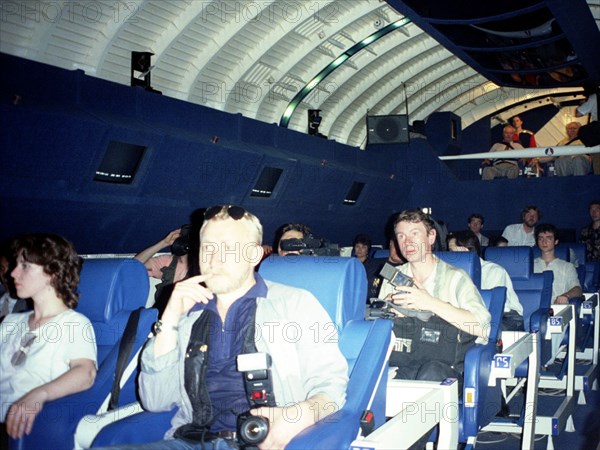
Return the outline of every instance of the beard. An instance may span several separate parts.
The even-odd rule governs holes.
[[[241,272],[232,272],[223,269],[217,272],[214,272],[209,269],[202,271],[203,274],[212,274],[213,276],[205,281],[206,286],[215,294],[226,294],[234,291],[244,284],[246,281],[253,273],[252,266],[248,270],[244,270]]]

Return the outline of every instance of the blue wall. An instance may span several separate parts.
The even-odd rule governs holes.
[[[155,242],[171,230],[188,221],[193,210],[215,204],[240,203],[259,216],[265,227],[265,241],[270,241],[277,227],[288,221],[300,221],[311,225],[317,236],[348,245],[356,233],[368,232],[376,242],[384,242],[383,228],[390,214],[408,207],[431,206],[436,217],[443,218],[453,228],[462,228],[467,215],[476,209],[486,216],[488,228],[498,228],[518,220],[519,209],[525,204],[538,203],[549,220],[564,228],[580,228],[588,221],[587,202],[600,192],[599,176],[527,180],[460,181],[450,167],[438,161],[439,147],[446,137],[431,135],[434,146],[419,138],[406,145],[374,145],[365,151],[242,117],[86,76],[82,71],[68,71],[1,54],[2,68],[0,115],[1,136],[0,193],[1,239],[23,232],[51,230],[72,239],[81,253],[108,252],[135,252]],[[109,141],[120,141],[148,147],[132,185],[119,185],[92,181]],[[285,170],[271,198],[250,197],[251,189],[265,164]],[[353,182],[366,183],[363,193],[356,206],[343,205],[343,198]],[[451,153],[461,149],[452,143]]]

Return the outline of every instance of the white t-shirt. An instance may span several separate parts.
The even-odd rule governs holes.
[[[514,289],[509,275],[503,267],[497,264],[480,258],[482,271],[481,276],[481,285],[482,289],[491,289],[497,287],[505,287],[507,288],[504,312],[508,312],[512,310],[523,316],[523,308]]]
[[[552,303],[554,303],[557,297],[575,287],[580,287],[580,285],[576,270],[574,265],[557,257],[547,265],[540,256],[534,260],[534,273],[541,273],[544,271],[549,270],[553,271],[554,279],[552,287]]]
[[[0,388],[1,408],[0,422],[4,422],[10,406],[28,392],[59,377],[70,369],[70,361],[78,359],[89,359],[96,363],[97,357],[95,334],[89,319],[83,315],[72,310],[68,309],[34,331],[29,330],[28,320],[33,311],[21,313],[9,314],[0,325]],[[15,367],[11,362],[12,356],[21,348],[23,336],[28,333],[32,333],[37,336],[29,348],[23,364]]]
[[[508,240],[508,246],[532,246],[536,245],[534,232],[533,229],[530,233],[526,233],[521,222],[520,224],[515,224],[509,225],[503,230],[502,236]]]

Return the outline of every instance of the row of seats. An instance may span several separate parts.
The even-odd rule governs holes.
[[[265,278],[309,290],[321,301],[340,333],[340,347],[349,364],[348,402],[331,420],[317,424],[294,439],[288,448],[347,448],[359,433],[359,418],[367,407],[375,413],[376,426],[385,420],[385,387],[387,376],[386,365],[391,334],[391,320],[364,320],[364,299],[366,295],[366,277],[363,265],[355,258],[322,257],[288,258],[270,257],[261,264],[260,272]],[[78,310],[90,318],[98,338],[99,354],[99,371],[93,389],[46,404],[38,417],[32,434],[11,443],[11,449],[45,448],[50,441],[54,448],[73,448],[73,436],[78,423],[84,415],[104,411],[111,391],[118,358],[119,341],[131,312],[144,306],[148,292],[148,277],[143,264],[131,259],[88,259],[83,266],[80,288],[81,298]],[[468,406],[461,405],[460,438],[463,443],[496,415],[501,395],[499,389],[487,387],[492,358],[496,351],[505,296],[503,287],[481,292],[492,317],[492,326],[488,345],[475,345],[467,354],[465,364],[465,379],[462,397],[469,399]],[[119,443],[139,443],[160,439],[169,426],[170,419],[175,411],[160,414],[144,412],[104,427],[92,446],[101,446]],[[449,263],[465,269],[480,288],[481,273],[479,258],[470,253],[444,252],[437,254]],[[131,360],[144,343],[157,316],[156,309],[142,309]],[[123,385],[118,405],[125,406],[137,400],[135,374]],[[547,276],[521,272],[523,278],[540,278],[547,287]],[[526,250],[515,250],[523,253],[517,260],[531,261]],[[139,423],[144,423],[144,433],[140,432]],[[532,307],[531,318],[536,314]]]
[[[311,258],[291,259],[272,257],[261,263],[261,272],[264,278],[309,290],[320,300],[340,333],[339,345],[349,364],[349,380],[346,405],[327,421],[323,421],[304,431],[291,442],[288,448],[347,448],[359,433],[360,416],[367,407],[374,412],[377,426],[385,421],[385,391],[392,322],[385,320],[366,321],[364,317],[364,299],[366,295],[366,275],[363,265],[354,258]],[[11,440],[10,449],[66,448],[73,449],[76,426],[85,415],[105,411],[112,388],[118,358],[120,339],[130,314],[136,309],[143,308],[148,295],[148,278],[144,265],[133,259],[90,259],[85,261],[81,274],[79,311],[90,318],[98,340],[99,369],[94,385],[90,390],[47,403],[36,420],[32,433],[18,440]],[[168,427],[174,411],[166,413],[143,412],[113,423],[101,430],[92,447],[123,443],[141,443],[161,439]],[[130,359],[134,357],[145,341],[158,314],[155,309],[142,309],[134,346]],[[123,407],[137,400],[135,372],[121,388],[118,406]],[[83,420],[94,421],[89,415]]]

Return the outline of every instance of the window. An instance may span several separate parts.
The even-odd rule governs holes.
[[[264,167],[257,181],[252,190],[250,195],[253,197],[270,197],[272,194],[283,172],[283,169],[271,167]]]
[[[103,159],[94,176],[94,181],[122,184],[131,184],[147,147],[112,140],[109,144]]]
[[[361,193],[365,185],[365,183],[358,182],[354,182],[347,193],[343,202],[344,205],[354,205],[356,204]]]

